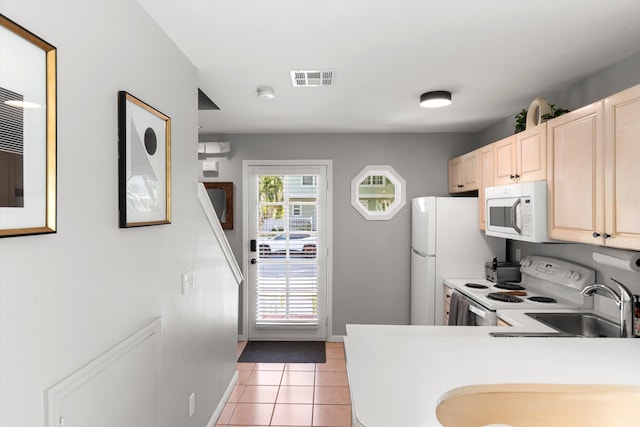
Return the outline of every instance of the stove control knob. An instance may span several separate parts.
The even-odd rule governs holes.
[[[581,278],[581,274],[577,272],[572,272],[571,276],[570,278],[575,281],[577,281]]]
[[[567,278],[571,279],[572,275],[573,275],[573,271],[569,271],[565,272],[564,276]]]

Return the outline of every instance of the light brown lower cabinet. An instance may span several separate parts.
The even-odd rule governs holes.
[[[446,285],[443,285],[444,289],[444,321],[443,325],[448,325],[448,322],[450,310],[451,295],[453,291],[453,289]]]

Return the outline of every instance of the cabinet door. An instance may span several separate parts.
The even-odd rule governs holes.
[[[546,122],[515,135],[516,144],[516,177],[519,182],[523,182],[543,180],[547,178],[546,167],[547,169],[546,158],[546,137],[547,125]]]
[[[478,190],[478,161],[477,150],[452,159],[448,161],[449,193],[457,193]]]
[[[604,218],[603,193],[604,187],[603,166],[603,103],[600,101],[547,122],[547,149],[548,165],[547,169],[549,193],[548,206],[548,219],[549,237],[556,239],[595,244],[602,244],[604,238],[593,233],[604,233]]]
[[[445,299],[444,304],[444,318],[443,316],[444,325],[448,325],[448,322],[450,310],[451,294],[453,293],[453,289],[447,286],[448,285],[443,285],[444,291],[444,295]]]
[[[462,175],[463,171],[462,164],[462,156],[449,160],[448,165],[448,183],[449,193],[455,193],[463,191],[463,179]]]
[[[484,197],[485,193],[485,188],[493,186],[493,179],[494,175],[493,164],[493,159],[494,153],[493,144],[486,145],[478,150],[479,165],[478,200],[478,206],[479,226],[480,230],[486,230],[485,209]]]
[[[463,182],[463,191],[472,191],[478,189],[478,151],[476,150],[462,156]]]
[[[605,218],[606,224],[605,229],[610,237],[605,240],[605,245],[636,250],[640,250],[640,193],[638,186],[640,179],[640,86],[637,86],[605,99]]]
[[[516,153],[515,140],[514,135],[494,143],[494,173],[493,184],[496,185],[510,184],[515,182],[516,166]]]

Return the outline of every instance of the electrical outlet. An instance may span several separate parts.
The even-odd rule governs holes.
[[[191,418],[195,412],[195,393],[192,393],[189,397],[188,403],[189,409],[189,418]]]

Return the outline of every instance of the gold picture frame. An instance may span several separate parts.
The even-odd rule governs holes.
[[[0,13],[0,63],[2,67],[0,80],[0,237],[4,237],[50,233],[56,233],[57,184],[56,147],[57,132],[56,127],[56,102],[57,98],[56,61],[57,51],[55,47]]]
[[[119,226],[123,228],[167,224],[171,223],[171,119],[159,111],[125,91],[120,91],[118,95],[119,163]]]

